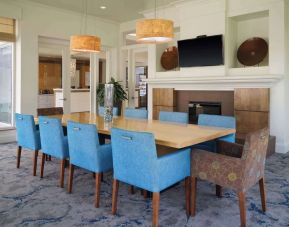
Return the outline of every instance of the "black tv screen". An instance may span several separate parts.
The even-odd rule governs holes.
[[[178,41],[179,63],[180,67],[187,67],[208,66],[224,65],[223,50],[223,40],[222,35],[217,35],[213,36],[204,36],[192,39]]]

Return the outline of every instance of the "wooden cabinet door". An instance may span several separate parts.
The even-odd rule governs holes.
[[[263,88],[250,88],[246,89],[243,88],[239,89],[235,89],[234,98],[235,106],[235,110],[250,111],[254,111],[269,112],[269,89]]]
[[[173,88],[154,88],[153,91],[153,105],[156,106],[166,106],[171,107],[176,106],[176,93]]]

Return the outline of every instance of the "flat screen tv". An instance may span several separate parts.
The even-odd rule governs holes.
[[[213,36],[203,36],[192,39],[178,41],[179,63],[180,67],[188,67],[209,66],[215,66],[224,64],[223,51],[223,35],[215,35]]]

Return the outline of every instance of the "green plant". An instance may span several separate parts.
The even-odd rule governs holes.
[[[128,99],[125,91],[120,83],[122,81],[117,81],[113,78],[112,77],[109,83],[114,85],[114,105],[117,106],[123,101]],[[105,88],[104,90],[105,84],[99,84],[98,88],[97,89],[97,99],[99,103],[100,106],[103,106],[104,104],[104,98]]]

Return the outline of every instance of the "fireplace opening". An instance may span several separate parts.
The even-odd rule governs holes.
[[[222,113],[222,107],[221,102],[210,102],[194,101],[190,101],[188,105],[189,121],[190,124],[197,124],[199,114],[204,114],[221,115]]]

